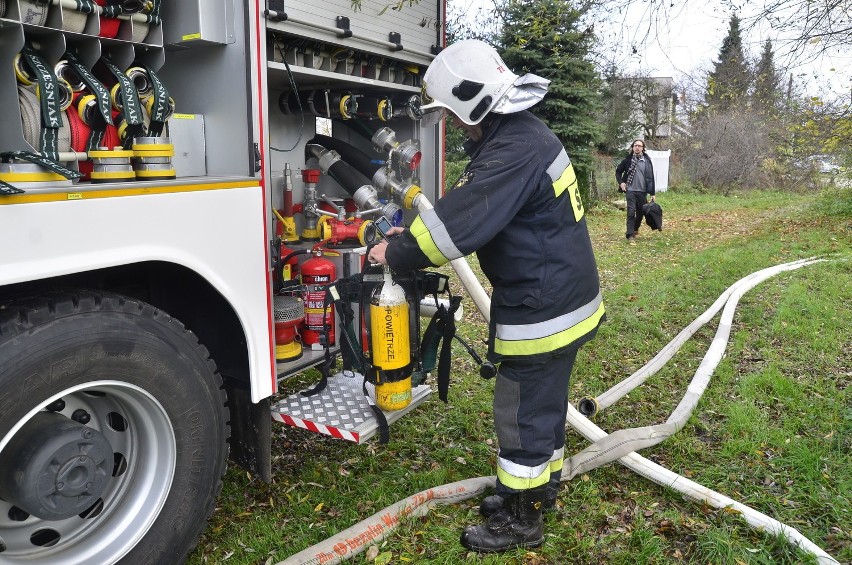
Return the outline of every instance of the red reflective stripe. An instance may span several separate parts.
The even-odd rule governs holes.
[[[360,434],[341,429],[312,422],[276,412],[271,413],[273,420],[292,426],[308,430],[313,432],[331,436],[337,438],[359,443],[360,439]]]

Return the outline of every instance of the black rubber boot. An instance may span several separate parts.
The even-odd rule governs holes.
[[[561,469],[559,472],[551,473],[551,477],[549,482],[546,486],[546,495],[542,506],[543,512],[548,513],[556,509],[556,502],[558,493],[561,487]],[[503,508],[504,496],[497,494],[486,496],[481,502],[479,508],[480,514],[486,517],[493,515]]]
[[[547,484],[534,489],[513,493],[505,498],[501,509],[489,517],[484,524],[466,527],[461,536],[461,544],[470,550],[482,553],[497,553],[520,547],[539,547],[543,542],[542,510],[547,491]]]

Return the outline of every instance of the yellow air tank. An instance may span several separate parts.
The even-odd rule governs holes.
[[[402,409],[410,404],[412,397],[412,371],[410,341],[409,308],[403,288],[393,282],[389,269],[385,266],[384,279],[382,286],[376,288],[371,298],[370,309],[370,320],[372,355],[372,363],[375,373],[376,395],[376,404],[380,409],[389,411]]]

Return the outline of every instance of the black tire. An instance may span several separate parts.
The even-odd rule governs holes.
[[[77,291],[50,294],[0,307],[0,561],[5,564],[54,565],[127,563],[132,565],[182,563],[204,529],[220,491],[227,458],[228,414],[222,381],[207,351],[181,323],[144,302],[108,293]],[[84,476],[78,496],[61,498],[57,489],[66,488],[65,478]],[[54,474],[53,469],[67,459],[71,466],[65,475]],[[58,498],[61,516],[49,514]],[[63,445],[61,450],[42,438],[51,437]],[[46,495],[42,484],[48,484],[53,491]],[[97,458],[90,451],[109,454]],[[78,460],[89,466],[74,468]],[[20,476],[31,482],[20,485]],[[95,439],[86,444],[81,436]],[[33,483],[33,475],[45,480]]]

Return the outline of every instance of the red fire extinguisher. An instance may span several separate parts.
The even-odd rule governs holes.
[[[320,256],[314,256],[300,266],[302,284],[305,288],[304,300],[305,308],[305,315],[300,332],[303,344],[310,346],[320,342],[320,337],[328,325],[329,345],[335,343],[335,326],[333,305],[329,304],[328,309],[324,307],[325,293],[325,287],[336,279],[336,270],[333,262]]]

